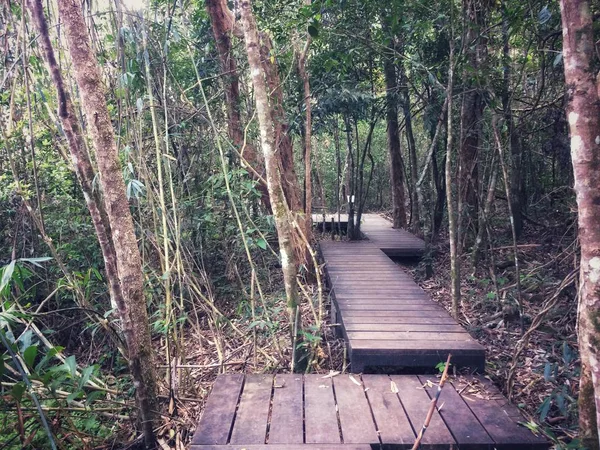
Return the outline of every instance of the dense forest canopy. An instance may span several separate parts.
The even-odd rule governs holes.
[[[405,267],[489,352],[486,373],[529,418],[527,427],[546,436],[558,448],[597,448],[600,419],[600,125],[600,5],[596,0],[502,1],[236,0],[6,0],[0,4],[0,130],[0,448],[151,448],[184,448],[189,442],[215,375],[226,372],[324,372],[346,370],[344,343],[333,335],[318,243],[320,239],[360,240],[363,213],[376,212],[426,241],[426,255]],[[313,228],[312,213],[347,217],[347,223]]]

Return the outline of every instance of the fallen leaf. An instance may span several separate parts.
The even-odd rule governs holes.
[[[399,391],[397,386],[395,382],[393,381],[391,381],[391,392],[397,394]]]
[[[352,375],[349,375],[350,380],[355,384],[359,386],[361,386],[361,383],[355,379]]]
[[[337,371],[330,370],[329,374],[326,375],[322,377],[322,379],[331,378],[332,378],[340,374],[340,373],[341,372]]]

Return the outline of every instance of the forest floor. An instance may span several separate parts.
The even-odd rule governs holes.
[[[503,231],[508,245],[494,249],[492,258],[483,259],[474,270],[468,252],[461,258],[461,323],[486,349],[486,374],[522,411],[529,420],[538,424],[543,432],[560,448],[576,438],[578,381],[580,368],[576,329],[577,307],[576,283],[577,251],[572,227],[547,227],[537,223],[527,225],[518,247],[525,336],[528,341],[519,356],[516,351],[522,337],[513,249],[509,232]],[[432,266],[434,275],[426,280],[424,263],[413,264],[397,261],[430,295],[432,299],[451,311],[452,303],[450,288],[450,260],[447,236],[441,236],[432,250]],[[513,378],[512,396],[509,393],[509,380]],[[571,448],[577,448],[577,443],[573,440]]]

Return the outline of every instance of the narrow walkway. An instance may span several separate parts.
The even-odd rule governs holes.
[[[333,377],[295,374],[255,375],[230,374],[218,376],[191,445],[191,450],[317,450],[335,450],[410,449],[426,417],[431,399],[435,396],[436,388],[427,376],[350,375],[344,374]],[[535,436],[527,429],[518,425],[522,418],[517,408],[509,404],[494,386],[484,377],[455,377],[443,388],[438,405],[443,405],[435,411],[421,445],[421,449],[547,449],[548,445],[544,439]]]
[[[347,341],[352,372],[362,372],[369,367],[382,366],[433,368],[439,363],[446,360],[448,353],[452,353],[452,361],[455,365],[471,367],[483,372],[485,363],[484,348],[478,343],[440,306],[436,303],[399,267],[386,255],[403,256],[417,256],[423,252],[424,242],[405,231],[391,228],[390,222],[376,215],[367,214],[361,227],[368,240],[353,242],[322,241],[320,245],[332,299],[332,319],[339,325],[342,335]]]
[[[190,450],[385,450],[410,449],[426,418],[431,400],[436,394],[435,376],[422,375],[390,375],[340,374],[332,376],[291,374],[261,375],[225,374],[217,377],[193,439]],[[432,301],[386,254],[390,251],[407,256],[415,256],[423,252],[423,242],[408,233],[393,230],[384,219],[366,215],[363,230],[370,240],[357,242],[322,242],[321,247],[333,298],[333,312],[347,341],[353,372],[361,372],[371,366],[434,367],[452,352],[452,363],[484,370],[484,350],[443,309]],[[421,445],[421,449],[525,449],[540,450],[549,448],[549,443],[518,424],[523,420],[517,408],[511,405],[489,381],[480,376],[451,377],[443,390]]]

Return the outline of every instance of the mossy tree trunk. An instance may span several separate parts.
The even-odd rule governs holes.
[[[595,57],[593,23],[589,2],[585,0],[560,0],[563,30],[563,55],[568,104],[567,115],[570,131],[572,159],[578,208],[579,238],[581,248],[578,337],[581,360],[581,369],[579,403],[579,420],[580,436],[585,447],[597,450],[600,446],[598,431],[600,424],[600,228],[598,224],[600,220],[600,88],[594,70],[598,62]]]
[[[250,0],[242,0],[240,10],[245,39],[245,43],[253,87],[260,132],[260,138],[265,162],[267,183],[279,242],[280,255],[285,287],[291,332],[292,346],[296,347],[301,337],[300,317],[298,308],[299,302],[296,261],[293,242],[293,231],[289,210],[284,193],[281,169],[276,153],[277,150],[273,106],[269,101],[269,94],[264,67],[261,58],[259,36]],[[294,357],[292,364],[292,369],[298,369],[298,352],[293,348]]]
[[[136,388],[136,400],[142,425],[146,449],[155,448],[154,422],[157,406],[156,382],[148,317],[145,300],[141,259],[128,202],[113,129],[105,98],[105,92],[97,60],[91,45],[80,2],[73,0],[62,0],[58,3],[59,17],[62,23],[75,77],[81,96],[87,124],[96,153],[100,183],[103,195],[102,199],[114,248],[119,283],[123,300],[117,304],[127,347],[130,371]],[[33,8],[41,14],[41,0],[32,0]]]
[[[261,178],[264,174],[264,165],[258,156],[256,150],[249,140],[244,138],[244,133],[240,111],[240,98],[239,79],[236,61],[232,52],[232,44],[231,40],[236,31],[233,15],[229,9],[226,0],[206,0],[206,8],[209,15],[221,66],[226,104],[228,134],[231,141],[241,154],[243,167],[247,165],[251,176],[257,181],[257,186],[261,194],[261,201],[267,210],[270,210],[268,190],[265,181]]]
[[[390,157],[390,172],[392,196],[392,206],[393,210],[392,215],[394,228],[404,228],[407,222],[406,217],[403,164],[402,160],[398,118],[398,89],[396,67],[394,63],[395,53],[395,39],[392,37],[383,59],[383,65],[386,88],[386,112],[388,148]]]

